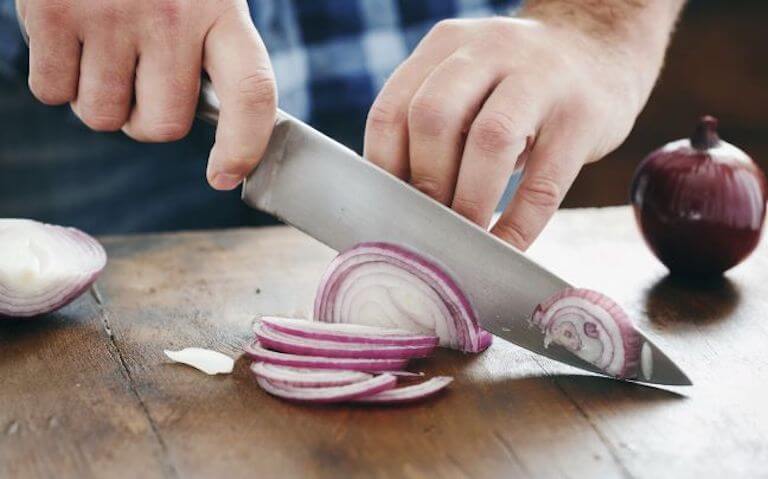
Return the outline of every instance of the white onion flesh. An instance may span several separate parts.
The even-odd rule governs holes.
[[[402,369],[407,363],[408,359],[388,359],[362,358],[338,358],[291,354],[273,351],[263,347],[257,340],[245,347],[245,353],[253,360],[266,362],[272,364],[303,368],[333,369],[350,370],[368,372],[379,372]]]
[[[264,362],[254,362],[251,366],[251,370],[256,376],[268,380],[273,383],[297,387],[322,387],[341,386],[371,379],[373,375],[358,371],[328,370],[305,368],[297,368],[266,363]]]
[[[531,323],[541,329],[545,346],[552,344],[560,345],[585,361],[596,366],[609,375],[621,378],[637,378],[641,350],[644,340],[632,321],[618,304],[600,293],[591,290],[567,288],[548,299],[537,307],[531,319]]]
[[[436,345],[389,345],[365,343],[356,343],[314,339],[286,333],[274,330],[263,324],[255,329],[255,333],[259,343],[263,346],[276,351],[293,354],[344,358],[404,359],[428,356],[433,350]]]
[[[368,403],[393,404],[413,402],[432,396],[447,387],[454,379],[448,376],[437,376],[426,381],[415,385],[391,389],[375,394],[358,398],[354,400],[355,402]]]
[[[434,346],[438,344],[439,338],[433,335],[422,335],[403,330],[343,323],[326,323],[299,319],[265,316],[259,319],[261,324],[276,331],[296,336],[312,339],[363,344],[373,344],[397,346]]]
[[[59,309],[78,297],[93,283],[106,265],[106,254],[102,246],[92,237],[76,229],[50,225],[24,219],[0,219],[0,317],[33,317]]]
[[[330,403],[350,401],[360,397],[369,396],[391,389],[396,385],[396,377],[387,374],[383,374],[366,380],[341,386],[323,387],[297,387],[276,383],[262,377],[257,377],[258,384],[266,391],[271,394],[288,400],[317,403]]]
[[[360,324],[368,326],[401,329],[424,335],[434,335],[440,337],[440,345],[468,352],[480,352],[490,345],[492,336],[478,326],[477,316],[467,297],[449,274],[435,262],[403,247],[387,243],[362,243],[340,254],[329,266],[319,286],[314,309],[314,320],[323,322]]]
[[[224,374],[228,374],[232,372],[234,367],[234,360],[228,356],[222,353],[204,348],[190,347],[178,351],[164,350],[164,354],[174,362],[181,363],[199,370],[209,375]]]

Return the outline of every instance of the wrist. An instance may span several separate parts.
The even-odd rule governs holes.
[[[623,88],[636,97],[637,113],[643,107],[655,83],[662,66],[667,45],[677,17],[684,0],[653,0],[636,5],[617,0],[602,0],[595,2],[584,2],[580,0],[529,0],[519,12],[519,16],[539,22],[562,38],[564,46],[593,60],[598,68],[612,70],[616,79],[622,83]]]

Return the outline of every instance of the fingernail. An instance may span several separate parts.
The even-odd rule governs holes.
[[[210,182],[212,187],[218,190],[231,190],[237,187],[242,181],[242,176],[238,175],[221,173],[218,173],[213,175]]]

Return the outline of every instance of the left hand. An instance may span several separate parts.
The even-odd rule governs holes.
[[[486,229],[512,173],[525,163],[524,176],[517,192],[492,232],[523,251],[530,245],[554,213],[583,165],[605,156],[626,138],[654,83],[638,80],[656,77],[659,65],[646,65],[605,39],[594,38],[575,26],[512,18],[441,21],[422,41],[410,58],[395,71],[374,103],[366,126],[365,157],[411,184]]]

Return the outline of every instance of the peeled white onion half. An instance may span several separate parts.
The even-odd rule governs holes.
[[[27,318],[38,316],[58,309],[68,304],[78,297],[92,285],[106,265],[107,258],[105,250],[97,240],[77,229],[51,225],[25,219],[0,219],[0,317]]]

